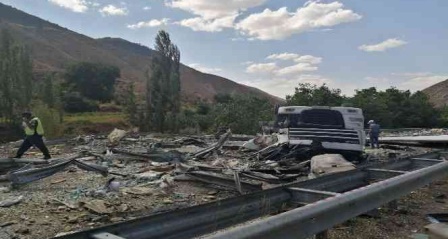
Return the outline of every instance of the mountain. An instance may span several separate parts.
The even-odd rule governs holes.
[[[74,62],[84,61],[110,64],[119,67],[121,71],[121,81],[128,82],[136,82],[138,92],[143,92],[146,79],[145,74],[150,68],[150,63],[156,52],[150,48],[118,38],[108,38],[94,39],[31,15],[9,6],[0,3],[0,29],[9,29],[15,37],[31,48],[31,53],[33,60],[35,73],[38,77],[49,71],[62,72],[66,66]],[[182,99],[186,102],[193,102],[200,100],[211,102],[216,94],[247,94],[251,93],[270,100],[276,103],[284,101],[258,89],[241,84],[219,76],[203,73],[181,64],[181,77]]]
[[[448,79],[446,80],[438,83],[423,90],[423,91],[429,98],[431,103],[437,107],[439,108],[444,106],[448,106]]]

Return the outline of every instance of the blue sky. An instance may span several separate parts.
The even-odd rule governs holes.
[[[448,70],[445,60],[448,56],[448,20],[446,16],[447,0],[347,0],[335,1],[329,0],[315,1],[293,0],[0,0],[1,2],[91,37],[118,37],[152,47],[155,35],[159,29],[166,29],[181,51],[183,63],[202,71],[219,75],[241,83],[257,87],[272,94],[282,97],[293,92],[298,83],[327,84],[331,87],[339,88],[349,96],[357,89],[373,86],[383,89],[392,86],[402,89],[419,90],[448,78]]]

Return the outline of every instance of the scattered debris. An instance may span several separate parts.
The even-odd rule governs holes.
[[[62,201],[55,198],[51,198],[51,200],[59,204],[66,206],[68,208],[73,209],[77,209],[78,207],[78,206]]]
[[[142,173],[134,175],[135,178],[140,180],[144,180],[151,181],[158,179],[165,173],[161,172],[151,171],[147,171]]]
[[[120,189],[120,182],[116,181],[116,179],[115,178],[111,178],[110,181],[109,179],[106,185],[106,189],[110,191],[118,192]]]
[[[103,200],[95,199],[97,200],[85,201],[81,201],[80,204],[83,207],[98,214],[110,214],[111,212],[107,205],[107,203]]]
[[[8,207],[21,203],[24,198],[24,196],[19,196],[17,197],[13,197],[3,201],[0,201],[0,207]]]
[[[267,147],[274,144],[274,143],[278,142],[278,139],[276,134],[271,134],[273,135],[263,135],[255,137],[255,138],[248,141],[241,147],[243,147],[250,150],[259,150]]]
[[[46,162],[36,159],[3,159],[0,151],[0,181],[5,180],[22,187],[0,187],[0,202],[4,202],[12,195],[25,195],[33,200],[5,210],[29,211],[35,201],[41,203],[42,207],[37,209],[41,213],[48,212],[47,216],[41,214],[42,220],[34,218],[38,225],[63,225],[57,229],[63,231],[76,231],[86,227],[94,227],[109,223],[131,219],[131,215],[139,215],[199,204],[265,189],[298,180],[306,180],[310,171],[316,171],[319,175],[347,168],[353,164],[324,167],[313,167],[312,156],[323,154],[318,144],[308,147],[287,144],[277,138],[275,134],[262,136],[234,135],[227,129],[221,132],[217,140],[212,136],[162,136],[157,134],[143,135],[138,134],[115,138],[113,146],[107,136],[79,136],[78,142],[68,141],[61,148],[61,157]],[[367,150],[374,162],[386,158],[399,158],[405,154],[416,153],[407,147],[388,147],[391,149]],[[28,237],[37,238],[53,237],[56,232],[38,232],[31,227]],[[0,216],[0,221],[8,222],[17,219],[12,214]],[[78,169],[78,168],[113,176],[105,178]],[[256,146],[250,149],[246,147],[249,142]],[[54,178],[46,178],[59,172]],[[23,185],[31,182],[36,182],[31,185]],[[27,157],[36,157],[33,153]],[[62,213],[63,219],[58,221]],[[80,146],[81,141],[86,144]]]
[[[56,184],[61,183],[66,181],[66,180],[64,177],[63,179],[60,179],[54,180],[50,183],[52,184]]]
[[[123,192],[136,195],[152,195],[156,192],[152,189],[147,187],[135,186],[137,187],[125,188],[123,191]]]
[[[215,152],[220,149],[229,138],[231,135],[231,131],[229,128],[226,133],[220,136],[220,137],[217,143],[212,146],[193,154],[193,158],[204,158],[209,155]]]
[[[8,187],[0,187],[0,193],[7,193],[11,191],[12,190]]]

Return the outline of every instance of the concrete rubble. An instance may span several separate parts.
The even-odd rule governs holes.
[[[302,180],[338,171],[354,169],[355,165],[339,155],[326,155],[317,148],[290,146],[278,140],[275,135],[262,136],[232,135],[231,130],[223,131],[220,135],[184,136],[173,136],[150,134],[140,134],[116,129],[107,136],[96,135],[81,136],[70,139],[48,141],[49,147],[55,158],[49,162],[37,159],[40,155],[37,150],[32,150],[22,159],[10,159],[6,157],[17,149],[17,142],[6,144],[0,146],[0,175],[0,222],[23,221],[22,225],[10,224],[0,229],[12,235],[20,235],[20,238],[42,238],[51,237],[62,232],[69,232],[135,218],[144,215],[196,205],[272,187],[293,181]],[[394,149],[367,150],[365,160],[370,161],[384,160],[391,157],[399,158],[425,150],[399,146]],[[26,224],[29,231],[22,231],[22,226]]]

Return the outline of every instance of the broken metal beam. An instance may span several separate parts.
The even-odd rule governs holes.
[[[24,184],[39,180],[50,176],[64,169],[69,165],[74,164],[80,168],[89,171],[93,171],[101,173],[103,176],[107,176],[108,172],[107,168],[99,165],[89,164],[75,160],[81,156],[75,155],[62,162],[51,164],[45,167],[39,168],[35,168],[19,170],[8,174],[8,178],[14,186],[15,185]]]
[[[382,180],[397,176],[407,173],[408,171],[395,170],[391,170],[376,168],[370,168],[365,170],[366,171],[369,173],[369,179],[373,181],[376,180]]]
[[[90,238],[95,239],[126,239],[126,238],[114,235],[115,234],[107,233],[97,233],[99,234],[95,234]]]
[[[323,199],[340,195],[340,193],[336,193],[327,191],[314,190],[310,189],[293,187],[288,188],[288,189],[292,194],[292,198],[293,202],[298,204],[303,205],[314,203]]]
[[[416,168],[425,167],[433,165],[441,162],[442,160],[437,159],[433,159],[417,158],[412,158],[412,166]]]
[[[225,177],[225,176],[212,173],[203,171],[191,171],[193,172],[188,172],[185,174],[194,179],[205,183],[209,183],[230,188],[235,189],[239,191],[237,187],[238,187],[235,181],[235,179]],[[257,191],[262,189],[262,184],[260,183],[254,183],[246,181],[240,180],[238,180],[241,187],[242,191],[248,192],[253,191]]]
[[[197,152],[192,155],[195,158],[203,158],[217,150],[219,150],[229,138],[231,136],[231,132],[229,129],[225,134],[221,136],[217,143],[216,143],[210,147],[204,149]]]

